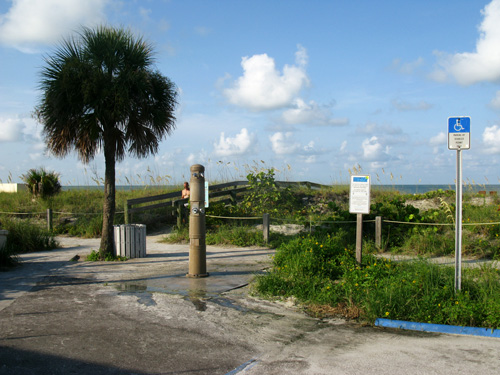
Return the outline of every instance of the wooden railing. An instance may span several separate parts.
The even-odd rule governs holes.
[[[180,199],[181,191],[177,191],[170,193],[146,197],[127,200],[125,207],[125,223],[132,223],[133,214],[138,212],[161,208],[165,208],[166,215],[171,215],[177,217],[177,224],[179,228],[182,223],[182,219],[187,217],[187,213],[185,209],[185,204],[189,202],[188,198]],[[209,186],[209,200],[221,201],[227,203],[235,203],[239,195],[245,192],[248,186],[248,181],[235,181],[226,183]],[[144,203],[152,203],[146,205]]]
[[[177,226],[180,227],[183,219],[187,219],[187,213],[185,209],[185,204],[189,202],[188,198],[180,199],[181,191],[177,191],[170,193],[127,200],[125,207],[125,223],[127,224],[132,222],[133,213],[161,208],[165,208],[166,215],[171,215],[177,217]],[[236,203],[239,197],[243,195],[248,189],[248,181],[235,181],[209,186],[209,201],[214,201],[228,203]],[[328,186],[306,181],[296,182],[280,181],[276,181],[276,184],[281,187],[302,186],[309,188],[315,188],[317,189]],[[147,205],[144,203],[152,203]]]

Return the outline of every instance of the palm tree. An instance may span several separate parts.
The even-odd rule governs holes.
[[[99,253],[102,258],[113,251],[113,223],[115,211],[115,163],[123,159],[127,153],[137,157],[145,157],[158,151],[159,142],[175,128],[175,108],[177,104],[177,93],[175,84],[153,68],[153,47],[141,38],[135,38],[129,30],[101,26],[94,29],[84,28],[78,35],[64,40],[51,56],[45,58],[46,65],[41,72],[42,77],[40,84],[43,94],[41,101],[35,109],[35,115],[42,126],[48,149],[57,156],[63,157],[74,149],[82,162],[88,163],[102,150],[105,160],[104,202],[103,207],[103,227]]]

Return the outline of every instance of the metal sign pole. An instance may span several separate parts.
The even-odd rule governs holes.
[[[461,290],[461,261],[462,239],[462,157],[460,148],[457,151],[457,164],[456,187],[456,216],[455,229],[456,233],[455,244],[455,291]]]
[[[362,234],[363,218],[363,214],[358,213],[357,216],[356,237],[356,259],[358,264],[362,264]]]
[[[462,158],[461,151],[470,149],[470,134],[471,118],[468,116],[457,116],[448,118],[448,148],[451,150],[457,150],[457,161],[456,184],[456,209],[455,232],[455,291],[461,290],[461,263],[462,241]]]

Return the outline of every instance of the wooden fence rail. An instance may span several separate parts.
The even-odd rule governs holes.
[[[125,223],[128,224],[132,222],[133,214],[138,212],[161,208],[165,208],[167,215],[177,217],[177,225],[180,226],[182,222],[182,218],[186,218],[187,214],[185,208],[185,204],[188,203],[188,198],[180,199],[181,191],[174,192],[147,197],[137,198],[127,200],[125,207]],[[215,200],[219,202],[230,203],[236,203],[238,198],[248,190],[248,181],[235,181],[219,184],[209,186],[209,200]],[[309,188],[319,189],[328,186],[306,181],[295,182],[281,181],[276,181],[276,184],[281,187],[303,186]]]
[[[177,217],[177,224],[180,228],[183,219],[187,216],[185,208],[185,204],[189,202],[188,198],[180,199],[181,191],[177,191],[169,193],[127,200],[125,207],[125,223],[128,224],[132,221],[133,213],[160,208],[165,208],[166,214]],[[248,181],[234,181],[230,182],[209,186],[209,200],[214,199],[225,202],[236,202],[238,194],[244,193],[247,189],[248,185]],[[220,199],[226,197],[226,199]],[[146,203],[152,203],[146,205]]]

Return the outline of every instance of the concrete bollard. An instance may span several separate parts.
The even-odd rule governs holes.
[[[190,244],[189,257],[189,268],[188,277],[197,278],[210,276],[206,268],[206,237],[205,214],[205,181],[204,174],[205,170],[202,165],[196,164],[191,166],[190,170],[191,174],[190,183],[190,198],[189,229]]]

